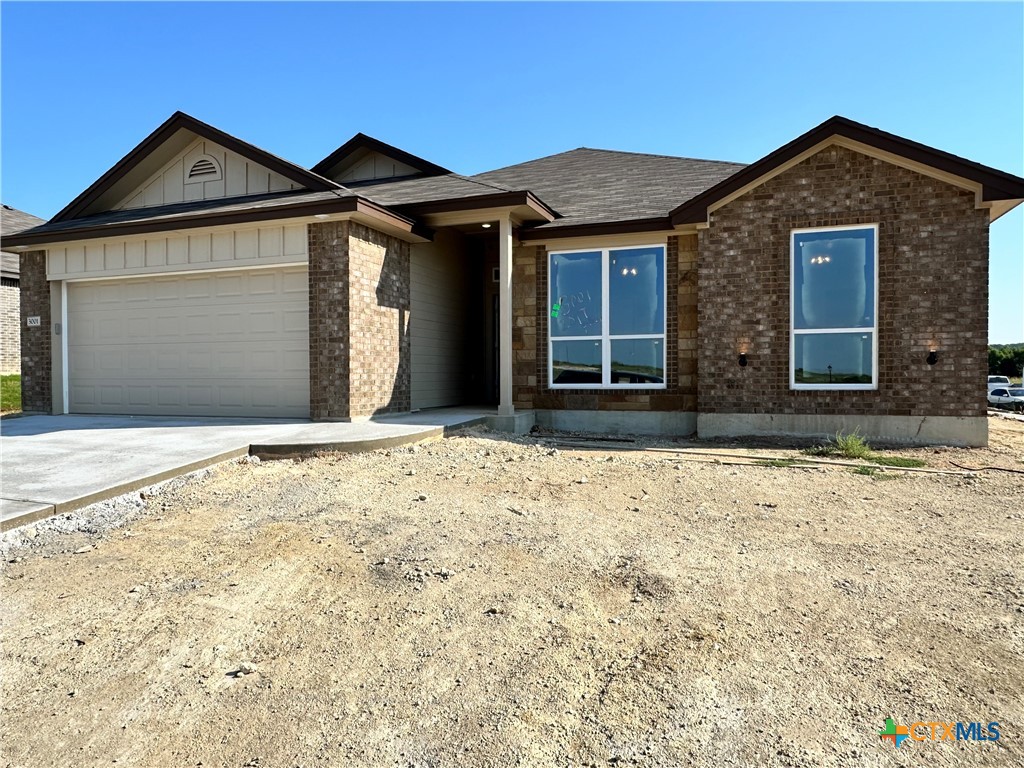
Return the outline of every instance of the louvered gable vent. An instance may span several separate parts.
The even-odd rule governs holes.
[[[187,175],[184,183],[189,184],[211,181],[219,181],[222,177],[222,169],[219,161],[213,156],[206,154],[202,154],[196,158],[188,169]]]

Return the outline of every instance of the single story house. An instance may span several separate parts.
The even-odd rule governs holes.
[[[20,280],[19,257],[16,253],[0,252],[0,374],[16,374],[20,372]],[[5,204],[0,204],[0,234],[5,235],[11,234],[45,223],[44,220],[13,208]]]
[[[1024,200],[1024,179],[837,116],[749,165],[582,148],[467,177],[360,133],[308,170],[178,112],[44,225],[2,239],[3,248],[21,254],[23,403],[26,410],[56,413],[165,414],[358,420],[378,414],[466,404],[494,404],[498,427],[523,430],[533,423],[583,430],[701,435],[826,434],[841,429],[888,439],[982,445],[988,441],[983,381],[987,367],[988,224]]]

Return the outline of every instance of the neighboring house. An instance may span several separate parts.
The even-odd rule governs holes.
[[[15,374],[20,372],[20,335],[21,321],[20,317],[19,258],[17,253],[0,252],[0,374]],[[45,220],[17,210],[6,205],[0,205],[0,232],[4,236],[43,224]]]
[[[1024,200],[1023,179],[836,116],[750,165],[582,148],[469,177],[359,134],[308,171],[178,112],[46,224],[2,241],[22,253],[22,315],[41,322],[22,331],[24,408],[46,412],[244,416],[351,420],[421,408],[493,402],[501,428],[524,429],[534,422],[561,428],[699,435],[824,434],[856,429],[872,437],[979,445],[987,443],[986,402],[978,384],[987,372],[988,224]]]

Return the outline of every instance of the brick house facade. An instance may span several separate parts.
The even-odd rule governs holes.
[[[893,440],[984,445],[989,223],[1024,200],[1024,179],[838,117],[749,165],[581,149],[466,178],[360,133],[308,171],[178,113],[49,223],[2,241],[23,251],[23,316],[39,315],[43,326],[23,334],[24,408],[32,411],[273,416],[298,413],[316,420],[356,420],[444,405],[496,405],[495,427],[519,430],[537,424],[587,431],[717,435],[834,433],[838,428]],[[590,304],[591,328],[582,337],[555,331],[561,299],[548,298],[555,266],[572,262]],[[851,321],[803,328],[805,301],[827,306],[851,291],[865,309]],[[836,263],[798,285],[797,232],[834,251]],[[113,346],[101,330],[127,324],[139,340]],[[613,318],[642,315],[648,326],[615,331]],[[610,271],[616,257],[642,266],[620,280]],[[308,388],[308,403],[296,401],[296,372]],[[258,192],[229,180],[261,178]],[[850,273],[859,287],[846,289],[840,276]],[[210,167],[221,176],[201,182]]]
[[[21,331],[23,324],[20,308],[20,259],[17,253],[0,252],[0,374],[19,374],[21,369]],[[42,224],[44,220],[4,204],[0,208],[0,229],[3,235],[9,235]]]
[[[0,341],[0,374],[20,373],[20,347],[21,343],[20,332],[21,328],[20,311],[20,278],[4,276],[0,285]]]
[[[978,392],[987,372],[988,295],[988,216],[975,207],[973,193],[842,147],[829,147],[711,214],[711,225],[700,233],[699,396],[701,413],[795,414],[976,417],[985,415],[985,402]],[[800,391],[789,388],[790,232],[795,229],[871,223],[879,224],[879,314],[878,389],[866,391]],[[937,365],[926,364],[930,349],[942,351]],[[741,368],[735,361],[739,352],[746,352],[750,365]]]

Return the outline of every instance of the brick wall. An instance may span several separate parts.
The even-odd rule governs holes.
[[[516,248],[513,254],[513,367],[514,403],[516,408],[567,409],[613,411],[697,411],[697,237],[688,235],[668,237],[666,253],[666,345],[672,354],[667,355],[667,388],[663,390],[586,390],[550,389],[547,385],[548,377],[547,250],[542,246],[527,246]]]
[[[411,372],[409,330],[410,291],[410,248],[408,243],[353,222],[350,226],[349,251],[350,365],[350,416],[362,417],[380,413],[409,411],[411,407]]]
[[[988,213],[974,208],[974,194],[903,168],[833,145],[712,213],[710,228],[701,231],[699,261],[699,409],[701,413],[860,414],[920,416],[983,416],[986,410],[983,383],[987,368],[988,246]],[[790,235],[791,229],[879,223],[878,390],[868,391],[796,391],[789,389]],[[939,364],[929,367],[924,360],[932,343],[939,349]],[[742,369],[736,360],[744,347],[750,364]]]
[[[20,289],[16,278],[4,278],[3,283],[0,287],[0,373],[5,374],[20,373],[20,331],[21,327],[20,308]]]
[[[411,385],[408,326],[410,301],[409,244],[354,222],[328,222],[309,226],[310,413],[314,420],[346,419],[409,410]]]
[[[50,306],[50,288],[46,275],[46,251],[30,251],[21,254],[20,283],[21,327],[25,329],[21,336],[22,410],[26,412],[37,412],[50,413],[52,409],[52,328]],[[29,316],[40,316],[40,326],[31,328],[25,327]]]
[[[347,419],[349,415],[349,290],[348,282],[349,238],[349,222],[327,222],[308,225],[309,272],[310,417],[315,420]]]

